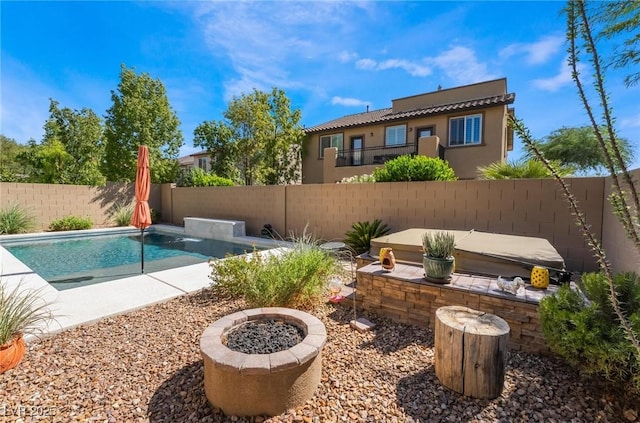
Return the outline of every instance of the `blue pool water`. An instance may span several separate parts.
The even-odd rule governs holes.
[[[34,241],[27,244],[2,242],[2,246],[56,288],[60,290],[138,275],[141,273],[141,237],[139,233],[122,235],[101,235],[71,239]],[[144,269],[146,273],[164,270],[208,261],[211,258],[223,258],[229,253],[235,255],[253,251],[253,247],[218,240],[200,239],[179,235],[154,232],[145,232],[144,241]]]

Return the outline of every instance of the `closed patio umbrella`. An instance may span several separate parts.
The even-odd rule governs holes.
[[[144,229],[151,225],[151,216],[148,203],[150,188],[149,153],[146,145],[139,146],[135,187],[135,193],[136,201],[131,220],[131,224],[141,230],[141,273],[144,273]]]

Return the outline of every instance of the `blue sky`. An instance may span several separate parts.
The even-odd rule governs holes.
[[[0,133],[25,144],[30,138],[41,140],[51,98],[72,109],[90,108],[102,117],[111,105],[110,93],[117,88],[121,64],[160,79],[165,86],[170,103],[179,117],[185,141],[180,155],[193,154],[193,129],[206,120],[221,120],[230,98],[256,89],[268,91],[274,86],[285,90],[294,107],[302,110],[302,123],[308,127],[348,114],[389,107],[392,99],[481,81],[506,77],[509,91],[516,93],[515,114],[524,119],[534,137],[541,138],[561,127],[588,124],[566,65],[565,22],[560,12],[565,3],[560,1],[538,2],[452,2],[354,2],[152,2],[59,2],[1,1]],[[631,141],[635,148],[634,168],[640,167],[640,86],[627,89],[622,82],[625,73],[611,72],[607,81],[620,135]],[[509,159],[521,157],[522,145],[518,139]]]

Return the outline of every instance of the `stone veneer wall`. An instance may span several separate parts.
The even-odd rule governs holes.
[[[550,351],[544,340],[541,328],[537,304],[527,303],[522,301],[506,299],[453,289],[444,285],[422,284],[396,279],[390,274],[374,274],[358,271],[356,297],[361,307],[367,311],[372,311],[380,315],[402,323],[426,327],[434,329],[436,311],[439,307],[453,305],[465,306],[477,310],[494,314],[504,319],[510,326],[509,348],[515,350],[546,353]]]

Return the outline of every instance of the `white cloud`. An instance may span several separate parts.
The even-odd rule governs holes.
[[[478,61],[474,51],[469,48],[460,46],[452,47],[452,48],[427,61],[433,63],[448,77],[458,84],[467,84],[489,80],[497,78],[497,76],[489,71],[486,64]]]
[[[542,90],[552,92],[558,91],[561,88],[572,83],[571,70],[567,62],[566,57],[561,63],[560,68],[558,74],[549,78],[537,79],[533,80],[532,82],[535,87]],[[579,70],[584,68],[583,66],[579,65]]]
[[[530,43],[513,43],[499,51],[499,55],[501,58],[506,59],[520,54],[525,55],[525,60],[527,64],[537,65],[544,64],[560,51],[565,41],[564,37],[557,35],[550,35],[542,38],[537,41]]]
[[[339,55],[338,57],[341,63],[348,63],[357,59],[358,58],[358,54],[357,53],[344,50]]]
[[[365,59],[361,59],[356,62],[356,68],[364,70],[375,70],[402,69],[412,76],[423,77],[430,75],[432,72],[428,66],[406,60],[398,59],[390,59],[378,62],[369,58]]]
[[[335,105],[339,105],[353,107],[366,106],[370,105],[370,102],[358,99],[352,98],[345,98],[337,96],[334,96],[331,101],[331,104]]]
[[[321,72],[321,66],[317,65],[318,60],[329,62],[326,57],[336,58],[336,51],[342,51],[337,58],[342,61],[356,59],[356,55],[345,48],[345,32],[353,31],[353,12],[366,10],[372,6],[365,3],[353,2],[342,3],[332,2],[196,2],[193,14],[203,33],[212,55],[231,65],[236,74],[232,79],[225,81],[225,99],[248,92],[254,88],[261,89],[277,86],[284,89],[306,85],[301,83],[311,76],[303,70],[314,68],[312,72]]]

